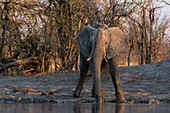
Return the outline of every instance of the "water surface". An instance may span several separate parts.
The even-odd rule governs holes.
[[[73,104],[75,103],[51,104],[50,103],[38,104],[29,104],[14,103],[10,104],[0,104],[0,113],[170,113],[170,104],[157,104],[159,105],[153,104],[115,104],[111,103],[107,104],[96,104],[86,103],[82,104],[78,103]]]

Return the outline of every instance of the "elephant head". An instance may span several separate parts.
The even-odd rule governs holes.
[[[103,54],[103,58],[108,59],[112,58],[113,57],[122,50],[125,46],[127,42],[127,38],[125,33],[120,30],[119,28],[115,27],[108,28],[107,25],[103,24],[99,24],[95,23],[93,25],[84,27],[82,31],[80,33],[77,39],[78,41],[79,47],[80,45],[80,50],[83,55],[87,60],[88,61],[90,60],[92,56],[95,52],[96,51],[101,51],[100,55],[101,54]]]
[[[80,94],[82,87],[83,82],[85,78],[86,74],[88,70],[89,64],[90,66],[90,70],[93,77],[93,87],[94,95],[96,99],[97,104],[98,103],[102,102],[102,94],[100,80],[100,76],[102,68],[102,64],[103,60],[105,62],[109,61],[110,67],[111,70],[113,70],[115,71],[111,72],[112,79],[114,84],[116,93],[118,100],[123,101],[121,102],[125,101],[124,96],[123,98],[123,93],[122,89],[119,75],[117,70],[119,69],[115,68],[114,67],[112,63],[112,57],[114,57],[117,53],[121,51],[126,44],[127,42],[126,34],[122,32],[119,28],[115,27],[108,28],[107,25],[94,23],[92,26],[87,26],[83,28],[83,29],[78,36],[77,39],[80,49],[80,79],[76,89],[73,95],[77,97]]]

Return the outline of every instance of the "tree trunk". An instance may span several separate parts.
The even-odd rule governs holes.
[[[7,14],[8,14],[8,6],[7,6],[9,2],[6,1],[4,4],[6,5],[4,7],[5,12],[7,12],[7,14],[4,15],[4,17],[2,16],[2,19],[4,20],[3,24],[2,24],[2,29],[4,30],[2,31],[2,41],[0,46],[0,63],[2,59],[3,49],[4,48],[4,43],[5,43],[5,32],[7,27],[7,23],[6,22],[8,21],[8,17],[7,17]],[[3,18],[4,18],[4,19]]]
[[[143,49],[143,41],[144,37],[143,30],[142,28],[141,40],[140,45],[140,61],[141,59],[140,64],[143,64],[143,55],[144,57],[143,52],[144,54]]]
[[[153,31],[151,30],[153,30],[154,16],[154,9],[151,9],[149,12],[150,28],[150,37],[149,50],[149,63],[151,63],[152,47],[152,43],[153,35]]]
[[[141,64],[140,59],[140,45],[141,47],[140,41],[137,42],[138,46],[138,65],[140,65]]]
[[[130,41],[131,43],[128,55],[128,66],[130,66],[130,57],[133,46],[133,38],[134,40],[133,35]]]
[[[144,29],[145,35],[145,51],[146,49],[145,53],[146,51],[145,64],[147,64],[149,63],[149,61],[148,48],[148,43],[147,34],[146,27],[144,27],[145,31]]]
[[[145,15],[146,12],[144,7],[143,10],[143,17],[142,15],[143,21],[143,35],[144,35],[143,39],[145,39],[145,64],[149,63],[148,62],[148,41],[147,36],[146,25],[146,21],[145,23],[146,19],[146,13]]]
[[[5,39],[5,35],[6,25],[4,23],[3,27],[2,36],[2,40],[0,48],[0,61],[1,63],[3,51]]]
[[[141,59],[141,64],[144,64],[143,60],[144,58],[143,46],[143,42],[145,37],[144,35],[145,21],[145,8],[143,6],[142,11],[143,12],[142,19],[142,24],[143,28],[142,26],[141,37],[141,49],[140,53],[141,51],[140,56],[141,54],[141,58],[140,61]]]

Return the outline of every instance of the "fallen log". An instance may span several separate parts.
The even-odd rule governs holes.
[[[11,62],[15,62],[15,61],[21,52],[22,51],[15,51],[13,55],[14,56],[12,56],[8,58],[2,58],[2,59],[1,63],[5,64]]]
[[[33,63],[37,62],[35,60],[39,59],[36,57],[30,57],[28,58],[17,60],[14,62],[12,62],[0,65],[0,72],[1,72],[5,69],[12,67],[14,67],[27,64]]]
[[[30,69],[22,71],[21,72],[21,73],[25,73],[33,71],[35,71],[35,69],[34,68],[30,68]]]

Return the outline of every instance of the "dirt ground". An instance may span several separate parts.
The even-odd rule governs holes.
[[[74,89],[78,81],[79,77],[79,72],[64,70],[65,71],[54,72],[56,73],[45,75],[23,76],[0,76],[0,103],[8,102],[21,103],[42,103],[46,102],[59,103],[93,103],[95,99],[91,97],[92,77],[87,77],[80,97],[75,99],[72,95]],[[167,59],[160,62],[143,65],[123,67],[119,68],[120,69],[121,79],[125,97],[128,103],[138,103],[161,104],[169,104],[170,102],[170,58]],[[115,98],[114,87],[107,69],[106,68],[101,78],[102,82],[103,98],[104,103],[110,103],[115,102]]]

